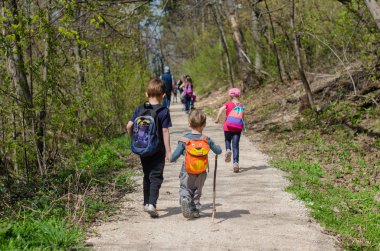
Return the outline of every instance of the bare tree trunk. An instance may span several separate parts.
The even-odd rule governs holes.
[[[364,0],[365,3],[371,14],[374,19],[376,25],[379,30],[380,30],[380,5],[378,1],[374,0]]]
[[[243,91],[250,85],[252,85],[255,80],[254,72],[252,68],[252,64],[247,54],[247,51],[239,24],[237,16],[236,3],[234,0],[226,0],[226,4],[228,11],[228,16],[233,35],[233,39],[236,47],[236,51],[238,59],[238,70],[239,76],[242,81],[241,88]]]
[[[279,53],[279,49],[277,43],[273,43],[272,45],[274,49],[278,71],[281,82],[284,83],[283,72],[283,68],[282,70],[281,63],[283,65],[281,62],[280,56]],[[266,10],[267,10],[270,23],[272,33],[273,37],[272,41],[276,39],[276,35],[272,19],[271,13],[267,4],[267,1],[265,0],[264,3],[265,1]]]
[[[302,62],[301,57],[299,46],[299,41],[296,32],[294,22],[294,15],[295,9],[294,0],[291,0],[290,13],[290,25],[293,32],[293,43],[294,47],[295,55],[297,62],[299,73],[306,93],[309,107],[314,111],[315,111],[315,107],[314,103],[310,86],[305,74]]]
[[[252,10],[251,14],[252,18],[252,31],[253,37],[255,44],[254,46],[255,50],[255,70],[256,74],[259,74],[262,69],[262,61],[260,43],[260,37],[259,22],[259,18],[258,20],[260,10],[257,6],[257,4],[262,1],[260,0],[252,0],[251,2]]]
[[[78,82],[76,86],[78,94],[82,94],[82,89],[83,87],[86,83],[86,79],[84,63],[83,64],[84,59],[83,55],[82,46],[76,41],[74,41],[75,45],[74,46],[74,52],[76,60],[75,61],[75,68],[77,72],[78,80]],[[81,17],[82,13],[81,6],[79,5],[77,6],[76,15],[79,18],[78,23],[78,33],[80,37],[80,39],[84,39],[82,37],[82,31],[83,21]]]
[[[233,87],[234,87],[234,81],[233,76],[232,65],[229,52],[226,38],[223,28],[222,23],[220,19],[220,15],[218,9],[218,8],[215,3],[213,6],[213,11],[214,17],[216,22],[220,37],[220,39],[226,58],[226,62],[229,79],[230,86]]]

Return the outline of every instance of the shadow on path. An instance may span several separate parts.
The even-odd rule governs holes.
[[[256,166],[246,167],[240,167],[239,169],[241,174],[241,172],[246,172],[252,170],[263,170],[269,168],[270,168],[270,166],[264,165],[260,166]]]
[[[160,214],[159,218],[164,218],[179,214],[181,214],[182,213],[180,205],[177,206],[179,207],[170,207],[163,209],[157,211],[162,212],[167,212],[164,214]],[[208,210],[213,207],[211,203],[206,203],[208,204],[203,204],[202,207],[201,211]],[[216,207],[220,206],[223,204],[217,203],[216,202]]]
[[[220,220],[215,223],[219,224],[229,219],[238,218],[242,217],[242,215],[246,214],[250,214],[250,211],[248,210],[233,210],[229,212],[218,212],[218,210],[216,210],[215,220]],[[212,213],[206,213],[201,215],[204,217],[212,217]]]

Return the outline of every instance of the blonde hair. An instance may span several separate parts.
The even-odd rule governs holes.
[[[148,81],[147,90],[147,94],[149,98],[158,98],[162,97],[163,94],[165,94],[165,84],[162,79],[155,78]]]
[[[189,123],[191,128],[200,128],[205,126],[206,124],[206,119],[207,119],[206,115],[203,111],[196,109],[194,110],[192,110],[189,116]]]

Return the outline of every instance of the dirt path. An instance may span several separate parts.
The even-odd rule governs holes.
[[[212,182],[214,157],[210,155],[211,171],[205,185],[202,200],[203,207],[200,219],[186,220],[181,213],[178,200],[178,193],[179,183],[178,176],[180,168],[180,163],[166,165],[164,174],[165,178],[158,203],[160,219],[151,219],[142,209],[142,197],[141,186],[135,193],[127,195],[128,199],[120,213],[120,220],[106,223],[96,228],[100,237],[92,238],[88,241],[94,244],[95,250],[334,250],[334,241],[332,237],[322,233],[323,229],[309,218],[307,211],[301,202],[297,201],[289,194],[282,190],[289,184],[284,177],[284,173],[268,166],[268,158],[243,136],[240,147],[241,151],[241,173],[233,174],[231,164],[224,163],[223,157],[219,158],[217,185],[217,211],[215,224],[211,224]],[[171,112],[174,127],[171,131],[172,149],[176,148],[176,142],[187,130],[187,119],[180,105],[172,105]],[[212,124],[210,118],[205,133],[224,147],[224,139],[221,126]],[[139,184],[143,183],[140,177]]]

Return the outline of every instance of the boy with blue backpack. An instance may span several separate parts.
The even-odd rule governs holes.
[[[225,158],[225,162],[231,162],[231,156],[233,151],[233,172],[238,173],[239,171],[239,144],[241,133],[244,128],[244,106],[239,102],[239,98],[241,94],[240,90],[237,88],[231,88],[228,93],[230,97],[230,101],[225,103],[219,110],[215,123],[219,123],[220,117],[225,110],[226,114],[226,119],[223,125],[223,128],[225,137],[226,153]],[[231,150],[231,142],[232,144],[232,153]]]
[[[159,79],[151,79],[148,83],[146,94],[148,98],[147,102],[137,108],[131,118],[127,125],[127,129],[128,133],[131,137],[131,147],[132,151],[140,156],[144,175],[143,182],[144,204],[144,210],[154,218],[158,217],[156,206],[159,195],[159,190],[163,181],[163,175],[165,160],[169,160],[171,156],[170,139],[169,129],[172,125],[169,109],[161,105],[165,95],[165,83]]]

